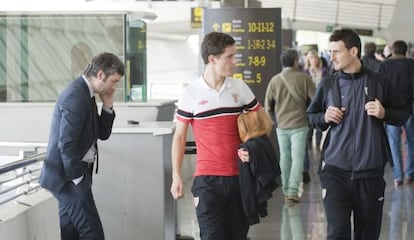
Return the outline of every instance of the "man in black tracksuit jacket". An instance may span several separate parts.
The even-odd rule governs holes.
[[[307,110],[308,117],[312,126],[321,130],[329,129],[321,155],[320,177],[324,207],[327,219],[327,240],[337,239],[346,240],[351,239],[351,223],[350,219],[352,212],[354,219],[354,240],[378,240],[380,232],[384,199],[385,182],[383,178],[385,164],[392,161],[384,128],[384,123],[396,125],[402,125],[408,117],[408,106],[402,99],[397,90],[386,80],[385,76],[365,68],[360,61],[361,44],[359,36],[352,30],[347,29],[333,31],[329,41],[329,49],[331,56],[331,60],[337,72],[329,76],[321,82],[312,101]]]

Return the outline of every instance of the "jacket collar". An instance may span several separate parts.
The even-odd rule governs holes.
[[[87,85],[90,97],[93,97],[94,95],[94,91],[91,85],[87,79],[86,80],[86,76],[83,75],[81,76],[84,81],[86,84]]]
[[[408,58],[404,55],[392,55],[387,59],[403,59]]]
[[[359,72],[353,73],[346,73],[342,71],[339,71],[339,77],[342,79],[350,80],[357,79],[361,78],[363,75],[367,73],[367,69],[361,65],[361,68]]]

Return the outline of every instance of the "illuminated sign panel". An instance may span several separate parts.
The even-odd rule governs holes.
[[[204,13],[203,28],[204,34],[214,31],[226,33],[230,35],[236,40],[237,58],[236,68],[233,77],[245,81],[250,87],[262,105],[263,104],[266,89],[268,83],[273,76],[281,71],[280,57],[281,49],[281,8],[246,8],[244,9],[204,9]]]
[[[203,8],[199,7],[193,7],[195,8],[191,8],[191,28],[201,28],[202,26],[202,20]]]

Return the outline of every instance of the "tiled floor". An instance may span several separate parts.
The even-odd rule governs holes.
[[[301,203],[292,208],[284,204],[284,200],[280,188],[274,192],[274,197],[268,203],[268,209],[269,215],[261,219],[261,223],[251,226],[248,236],[253,240],[321,240],[326,239],[326,222],[323,205],[321,199],[321,190],[317,174],[317,159],[319,158],[317,152],[310,155],[316,160],[312,160],[311,183],[303,185],[303,194],[301,199]],[[389,165],[387,166],[385,175],[387,183],[381,235],[379,240],[403,240],[414,239],[414,185],[405,185],[396,189],[394,188]],[[186,184],[186,196],[178,202],[179,210],[179,228],[182,235],[192,236],[196,240],[200,239],[197,221],[192,201],[192,196],[190,191],[191,181]]]

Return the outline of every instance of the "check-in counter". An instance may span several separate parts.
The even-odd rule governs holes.
[[[47,142],[48,140],[52,115],[55,103],[22,103],[0,103],[0,126],[2,126],[2,131],[0,137],[0,141],[7,142]],[[151,99],[146,102],[114,102],[114,108],[116,115],[114,127],[123,126],[128,120],[149,121],[173,121],[174,117],[176,100],[161,100]],[[98,109],[101,109],[101,103],[98,101]],[[2,150],[0,154],[5,154]]]
[[[145,102],[138,102],[116,103],[114,104],[114,108],[116,113],[115,126],[116,126],[125,122],[128,120],[151,121],[173,121],[174,117],[175,109],[176,108],[175,104],[178,100],[160,100],[152,99]]]
[[[104,231],[107,239],[118,239],[122,240],[137,239],[165,240],[175,239],[175,202],[170,196],[169,190],[171,182],[171,150],[172,136],[175,125],[172,121],[175,110],[175,100],[150,100],[145,103],[115,103],[114,107],[116,115],[113,132],[108,140],[99,142],[99,173],[93,175],[93,192],[104,227]],[[0,141],[4,142],[47,143],[54,103],[0,103],[0,123],[2,130]],[[19,211],[23,206],[18,206],[19,215],[5,218],[0,219],[0,238],[18,240],[36,237],[43,240],[56,239],[59,234],[57,201],[47,192],[43,198],[45,202],[29,208],[30,214],[39,224],[31,224],[29,228],[24,228],[14,231],[9,229],[17,229],[21,222],[25,222],[27,211]],[[1,155],[17,155],[20,150],[34,150],[26,148],[0,148]],[[140,120],[140,125],[128,125],[127,120]],[[14,238],[7,238],[8,233],[19,232]],[[17,211],[13,208],[0,211],[0,215],[6,211]],[[47,208],[47,215],[42,209]],[[53,225],[48,221],[53,220]]]
[[[99,167],[98,174],[93,177],[93,191],[98,210],[100,214],[105,233],[107,239],[132,239],[171,240],[175,239],[176,210],[174,201],[170,194],[172,164],[171,163],[171,146],[175,122],[141,122],[137,125],[119,125],[113,128],[112,136],[107,140],[99,142]]]

